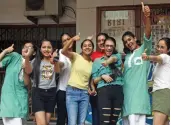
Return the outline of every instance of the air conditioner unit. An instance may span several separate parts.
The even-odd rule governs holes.
[[[64,0],[24,0],[25,2],[25,9],[24,14],[29,20],[34,21],[33,19],[35,19],[42,16],[49,16],[53,18],[53,19],[58,18],[61,16],[62,16],[63,12],[62,14],[62,1]]]

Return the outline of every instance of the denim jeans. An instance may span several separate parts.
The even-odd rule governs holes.
[[[66,103],[68,118],[68,125],[84,125],[87,113],[89,101],[89,97],[88,92],[89,91],[80,89],[74,87],[68,86],[66,90]]]

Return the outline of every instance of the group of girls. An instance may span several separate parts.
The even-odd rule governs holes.
[[[28,118],[28,85],[32,84],[32,110],[35,116],[36,125],[48,125],[55,106],[57,101],[57,125],[65,125],[66,121],[68,125],[84,125],[87,113],[89,103],[89,99],[92,106],[93,125],[116,125],[120,113],[123,120],[123,125],[145,125],[146,115],[151,115],[151,109],[148,89],[147,78],[150,61],[157,63],[153,75],[154,82],[153,89],[153,99],[154,125],[164,125],[168,124],[168,118],[170,115],[170,59],[170,38],[161,38],[157,44],[157,50],[160,55],[151,55],[152,43],[150,16],[150,8],[142,4],[142,8],[144,15],[145,26],[143,39],[144,41],[141,46],[133,33],[129,31],[125,32],[122,37],[125,52],[124,69],[122,69],[122,55],[116,51],[116,40],[104,33],[98,34],[96,39],[99,51],[94,52],[94,45],[91,38],[84,39],[81,45],[81,53],[73,52],[72,47],[75,42],[80,40],[80,36],[78,35],[71,37],[67,34],[62,34],[61,39],[63,47],[59,52],[53,48],[51,41],[47,40],[43,40],[40,45],[40,47],[36,47],[32,42],[26,42],[22,48],[22,55],[11,51],[15,50],[13,45],[3,50],[0,54],[0,67],[5,67],[6,71],[1,93],[0,110],[0,117],[2,117],[4,125],[23,125],[23,120]],[[57,73],[59,73],[59,81],[57,84],[56,79]]]

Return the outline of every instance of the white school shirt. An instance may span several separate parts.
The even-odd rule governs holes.
[[[64,63],[64,65],[61,72],[60,72],[59,76],[58,89],[57,90],[67,91],[66,90],[66,86],[67,88],[68,81],[70,77],[71,66],[71,62],[69,58],[63,55],[61,52],[62,49],[60,49],[59,54],[59,61]]]
[[[157,63],[157,64],[154,70],[153,75],[154,84],[153,85],[153,92],[157,90],[168,88],[170,89],[170,56],[166,54],[160,54],[159,57],[160,55],[163,61],[162,60],[162,64]]]

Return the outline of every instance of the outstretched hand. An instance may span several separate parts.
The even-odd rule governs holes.
[[[11,46],[5,49],[5,52],[8,53],[12,52],[14,49],[14,44],[11,45]]]
[[[143,2],[141,2],[142,8],[142,12],[143,12],[145,17],[149,17],[150,15],[150,10],[149,6],[146,5],[145,7]]]
[[[79,41],[80,39],[80,33],[77,33],[79,34],[71,38],[75,41]]]
[[[93,40],[94,35],[90,35],[92,36],[88,36],[87,39],[92,40]]]
[[[106,67],[108,64],[106,60],[100,64],[102,64],[102,65]]]
[[[142,54],[142,59],[146,61],[147,60],[149,59],[148,55],[146,53],[147,49],[146,48]]]

